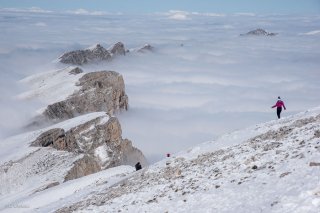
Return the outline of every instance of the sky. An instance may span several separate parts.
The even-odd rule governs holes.
[[[171,10],[180,10],[202,12],[233,13],[243,12],[264,13],[271,14],[275,13],[298,14],[320,14],[320,0],[200,0],[135,0],[63,0],[0,0],[0,8],[23,8],[38,7],[45,9],[57,11],[72,10],[82,8],[88,10],[95,10],[111,12],[138,13],[144,13],[161,12]]]

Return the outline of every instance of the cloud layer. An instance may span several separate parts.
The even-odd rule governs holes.
[[[85,71],[104,70],[115,70],[124,76],[130,107],[129,111],[120,115],[124,136],[132,140],[135,145],[143,150],[151,162],[157,160],[169,153],[173,153],[199,143],[213,139],[221,134],[260,122],[276,119],[275,112],[270,108],[278,95],[282,96],[288,108],[283,115],[287,115],[316,106],[320,104],[319,66],[320,46],[318,33],[310,33],[320,29],[320,18],[315,16],[265,16],[254,14],[227,15],[219,14],[203,14],[180,11],[170,11],[164,14],[133,16],[124,15],[118,16],[101,14],[80,19],[72,14],[41,13],[29,15],[7,12],[1,12],[0,61],[2,65],[1,86],[2,97],[1,102],[1,136],[5,136],[27,120],[30,111],[34,111],[42,105],[37,102],[29,103],[12,101],[12,97],[22,92],[24,87],[16,83],[19,79],[34,73],[46,71],[64,67],[54,61],[62,52],[87,47],[96,43],[101,43],[106,47],[118,41],[124,42],[128,49],[149,43],[156,47],[153,54],[129,54],[124,57],[120,57],[110,63],[82,67]],[[261,27],[270,32],[280,33],[274,37],[242,37],[238,35]],[[89,11],[79,11],[83,14]],[[7,125],[9,119],[11,124]]]

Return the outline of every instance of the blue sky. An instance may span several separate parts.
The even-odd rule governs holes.
[[[82,8],[88,10],[95,10],[113,12],[141,13],[160,12],[171,10],[180,10],[202,12],[211,12],[228,13],[243,12],[266,13],[281,13],[290,14],[294,13],[303,14],[320,14],[320,0],[0,0],[0,8],[20,8],[39,7],[45,9],[61,11],[62,10],[69,10]]]

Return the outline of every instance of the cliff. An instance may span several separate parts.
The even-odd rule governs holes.
[[[125,87],[124,83],[123,78],[120,74],[112,71],[99,71],[85,74],[80,78],[78,83],[76,84],[79,89],[67,98],[64,100],[48,105],[44,113],[43,112],[44,116],[51,120],[62,119],[67,119],[72,118],[80,114],[99,111],[104,111],[112,115],[116,112],[122,110],[128,110],[128,97],[125,92]]]
[[[88,114],[71,119],[65,121],[46,128],[9,138],[1,143],[1,159],[0,166],[1,194],[8,196],[14,194],[21,196],[30,195],[39,191],[42,191],[67,181],[75,179],[117,166],[124,165],[135,165],[139,160],[145,167],[147,164],[146,160],[141,151],[134,147],[128,139],[123,139],[120,125],[116,117],[110,117],[103,112]]]

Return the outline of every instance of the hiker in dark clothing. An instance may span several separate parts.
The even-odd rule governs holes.
[[[137,171],[141,169],[142,169],[142,167],[139,161],[135,166],[136,171]]]
[[[277,107],[277,114],[279,120],[280,118],[280,116],[282,109],[283,106],[284,110],[286,110],[286,108],[283,101],[281,100],[280,96],[279,96],[277,101],[275,105],[271,107],[273,108]]]

